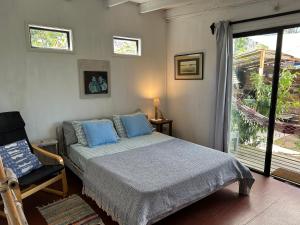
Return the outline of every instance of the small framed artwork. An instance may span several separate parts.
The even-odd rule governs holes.
[[[106,71],[84,71],[84,89],[85,95],[104,94],[108,94],[108,72]]]
[[[82,59],[78,60],[79,73],[80,87],[80,97],[83,98],[106,97],[110,96],[110,66],[109,61],[101,60],[91,60]]]
[[[203,71],[204,55],[203,51],[198,53],[194,53],[181,55],[175,55],[174,59],[175,61],[175,80],[203,80]]]

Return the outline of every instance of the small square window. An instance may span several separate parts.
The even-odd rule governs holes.
[[[28,25],[29,39],[30,48],[33,49],[41,49],[52,50],[65,51],[69,52],[73,51],[72,35],[72,31],[70,29],[66,29],[50,27],[34,25]]]
[[[141,39],[124,37],[116,36],[114,36],[113,39],[113,50],[115,54],[124,55],[130,55],[141,56]]]

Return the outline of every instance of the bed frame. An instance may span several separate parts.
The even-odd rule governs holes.
[[[82,180],[83,180],[83,172],[68,156],[67,146],[65,143],[65,139],[64,130],[62,126],[63,125],[61,125],[57,127],[56,132],[58,140],[59,151],[59,155],[61,155],[64,160],[65,166],[67,167],[76,175]],[[248,186],[241,182],[239,182],[239,194],[244,195],[249,195],[250,189],[249,189],[246,187]],[[223,188],[231,184],[237,182],[235,181],[232,182],[227,184],[224,184],[222,188]]]
[[[56,134],[58,142],[58,151],[59,155],[63,158],[66,168],[67,167],[76,175],[82,180],[83,178],[83,172],[68,156],[67,146],[65,143],[65,139],[63,126],[61,125],[56,128]]]
[[[82,180],[83,180],[83,172],[68,156],[68,147],[66,144],[64,130],[62,125],[56,128],[58,129],[56,130],[59,146],[59,154],[63,157],[65,164],[66,168],[67,167]],[[219,190],[222,189],[227,186],[238,181],[239,185],[239,194],[242,195],[249,195],[250,190],[246,184],[246,183],[237,180],[233,180],[225,184],[221,187],[217,189],[205,196],[199,197],[199,198],[173,210],[163,215],[159,218],[158,219],[152,222],[156,222],[180,210],[181,209],[193,204],[209,195],[210,195]]]
[[[64,159],[65,166],[67,167],[82,180],[83,178],[83,172],[68,156],[68,147],[66,143],[64,130],[63,127],[63,123],[67,122],[71,122],[69,121],[64,121],[64,122],[57,126],[56,129],[56,134],[58,142],[58,152],[60,156]],[[84,119],[82,120],[101,119],[107,119],[112,120],[112,116],[103,116],[96,118],[92,118]],[[124,114],[130,114],[138,112],[142,112],[142,110],[138,108],[135,110]],[[147,117],[148,119],[148,115],[146,115]],[[81,120],[80,118],[79,121]]]

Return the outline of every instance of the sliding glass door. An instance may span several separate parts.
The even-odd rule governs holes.
[[[234,39],[233,79],[232,103],[231,122],[231,133],[230,152],[236,156],[239,160],[249,167],[262,172],[264,171],[268,131],[269,115],[271,100],[272,85],[274,69],[277,33],[242,37]],[[269,45],[262,44],[267,42]]]
[[[283,30],[282,45],[282,50],[280,64],[280,69],[276,109],[276,116],[272,147],[272,151],[271,174],[278,177],[292,181],[294,177],[299,177],[293,182],[300,182],[300,27],[296,27]]]
[[[283,27],[244,33],[235,35],[234,42],[233,75],[232,108],[231,114],[230,143],[230,153],[236,157],[243,163],[254,170],[261,172],[267,175],[274,173],[277,177],[279,168],[291,169],[300,172],[300,152],[299,145],[300,107],[299,103],[300,79],[300,28],[296,27],[284,29]]]

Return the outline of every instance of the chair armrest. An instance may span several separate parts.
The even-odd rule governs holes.
[[[32,145],[33,149],[37,151],[39,153],[45,156],[53,159],[57,161],[59,164],[64,165],[64,162],[62,157],[58,155],[51,153],[35,145]]]

